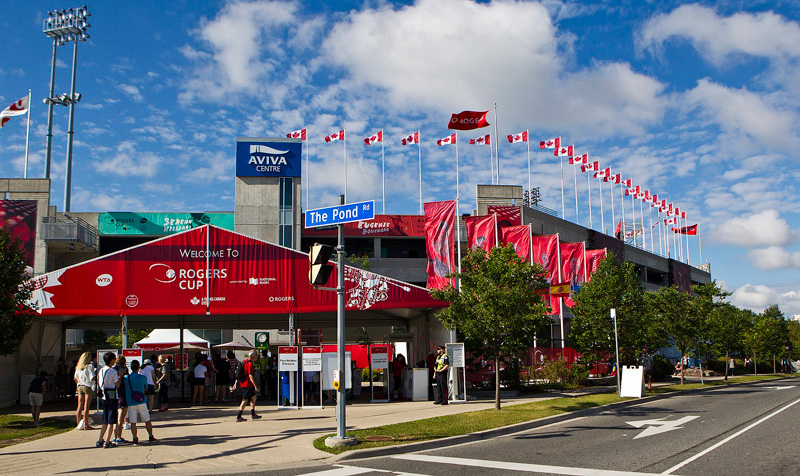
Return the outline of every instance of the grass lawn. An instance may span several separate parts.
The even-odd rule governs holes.
[[[0,415],[0,447],[4,447],[69,431],[75,427],[74,422],[61,419],[51,418],[41,418],[40,421],[44,425],[37,427],[32,426],[33,421],[31,416],[26,417],[10,414],[6,415]]]
[[[403,423],[351,431],[346,434],[358,439],[358,444],[349,447],[337,448],[328,448],[325,444],[325,440],[329,435],[318,438],[313,442],[315,448],[334,454],[339,454],[345,451],[412,443],[472,433],[539,419],[550,416],[608,404],[630,399],[621,399],[614,393],[605,393],[540,401],[503,407],[499,412],[493,409],[449,415]],[[701,385],[700,383],[681,384],[654,387],[651,394],[661,394],[699,388],[727,385],[779,378],[789,375],[774,375],[746,376],[731,378],[727,381],[718,380],[708,381]],[[392,438],[384,441],[366,441],[369,436],[386,437]]]

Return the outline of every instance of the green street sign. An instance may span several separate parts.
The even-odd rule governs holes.
[[[254,338],[255,343],[255,347],[259,350],[268,349],[269,347],[269,332],[256,332]]]

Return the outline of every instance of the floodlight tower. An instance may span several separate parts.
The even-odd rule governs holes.
[[[69,107],[69,121],[65,181],[64,212],[70,212],[71,176],[74,128],[74,112],[75,104],[80,101],[81,95],[75,91],[77,62],[77,51],[78,43],[90,39],[87,31],[90,26],[87,18],[92,15],[88,12],[88,7],[84,5],[78,8],[49,12],[43,23],[43,32],[49,37],[53,38],[53,47],[51,71],[51,78],[49,96],[43,100],[48,106],[48,126],[45,167],[45,179],[50,177],[53,105],[57,104]],[[71,89],[70,93],[54,97],[56,58],[57,46],[63,45],[70,41],[74,41]]]

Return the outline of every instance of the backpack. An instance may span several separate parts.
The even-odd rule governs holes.
[[[245,374],[244,363],[248,361],[249,360],[244,360],[246,361],[239,362],[236,368],[234,373],[236,381],[240,383],[244,382],[248,379],[247,378]]]

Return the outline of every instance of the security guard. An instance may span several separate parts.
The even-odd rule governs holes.
[[[448,382],[449,358],[445,351],[444,346],[440,345],[437,348],[437,356],[434,367],[434,378],[436,382],[438,390],[438,399],[433,403],[435,404],[448,405]]]

